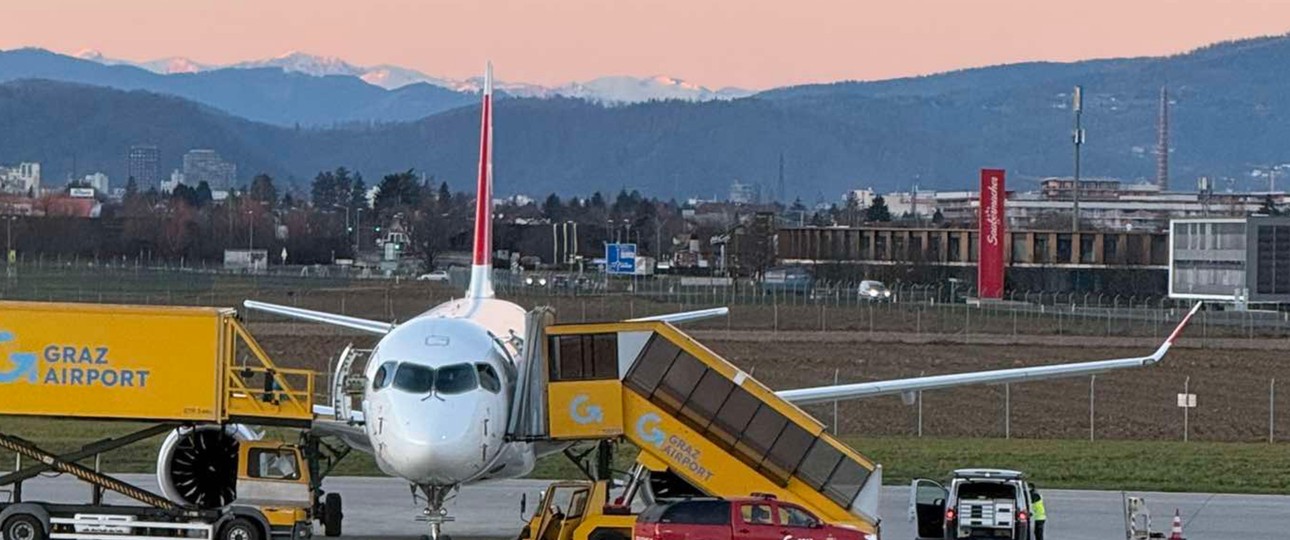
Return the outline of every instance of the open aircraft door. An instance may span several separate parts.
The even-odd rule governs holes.
[[[945,506],[948,496],[947,489],[937,482],[925,479],[914,479],[911,484],[910,493],[909,518],[916,523],[917,533],[918,540],[930,539],[940,539],[944,537],[945,513]]]

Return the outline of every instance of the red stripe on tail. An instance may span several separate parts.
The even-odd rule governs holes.
[[[475,230],[473,260],[473,265],[491,265],[491,216],[492,212],[491,159],[491,112],[491,88],[486,88],[483,98],[481,126],[479,173],[477,188],[477,202],[475,216]]]

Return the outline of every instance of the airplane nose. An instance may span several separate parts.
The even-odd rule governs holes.
[[[389,426],[383,435],[386,461],[396,470],[399,476],[420,483],[447,485],[460,483],[476,476],[488,465],[488,458],[497,450],[486,448],[490,442],[485,433],[486,410],[481,410],[468,400],[451,399],[445,400],[433,397],[423,401],[417,400],[396,405],[392,418],[397,418],[398,426]]]

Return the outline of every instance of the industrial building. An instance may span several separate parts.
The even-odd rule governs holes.
[[[1285,192],[1216,192],[1210,189],[1211,183],[1202,178],[1200,190],[1195,192],[1175,192],[1161,191],[1158,184],[1127,184],[1111,179],[1080,180],[1080,214],[1083,227],[1100,230],[1165,231],[1171,218],[1241,217],[1258,212],[1269,204],[1276,206],[1290,204],[1290,195]],[[1007,195],[1007,215],[1010,228],[1052,228],[1057,221],[1069,222],[1073,208],[1072,187],[1074,183],[1071,178],[1050,178],[1041,181],[1039,190],[1028,192],[1011,191]],[[919,191],[890,193],[883,196],[893,216],[909,216],[928,220],[938,209],[947,222],[963,224],[975,223],[979,204],[977,191]]]
[[[1098,287],[1108,291],[1121,289],[1138,294],[1150,293],[1164,294],[1168,262],[1168,233],[1152,231],[1094,231],[1075,233],[1069,231],[1013,229],[1005,236],[1005,265],[1009,290],[1077,291]],[[976,229],[919,227],[904,228],[875,225],[856,227],[781,227],[776,232],[777,258],[781,264],[814,266],[821,275],[835,269],[842,275],[854,275],[858,269],[868,277],[898,281],[926,282],[939,278],[953,278],[974,281],[978,250],[979,234]]]

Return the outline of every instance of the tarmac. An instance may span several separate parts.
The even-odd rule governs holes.
[[[1290,532],[1290,496],[1134,492],[1129,494],[1144,497],[1153,515],[1153,529],[1168,535],[1175,508],[1180,511],[1184,524],[1184,535],[1187,540],[1284,539]],[[344,530],[346,538],[414,538],[426,533],[426,525],[415,520],[421,507],[413,502],[408,485],[392,478],[337,477],[326,479],[324,488],[342,495],[344,502]],[[542,480],[508,480],[478,484],[463,488],[447,507],[456,521],[445,526],[445,532],[457,539],[514,539],[522,527],[521,500],[526,499],[529,513],[536,507],[540,491],[550,482]],[[1121,492],[1074,490],[1044,490],[1049,519],[1046,538],[1053,540],[1109,540],[1126,538]],[[882,539],[913,540],[913,527],[908,518],[908,487],[890,486],[884,489],[881,500]],[[89,486],[71,478],[63,476],[29,481],[24,487],[25,501],[88,502]],[[128,482],[155,489],[155,476],[131,474],[119,476]],[[123,503],[125,499],[109,494],[108,502]],[[8,494],[0,490],[0,501],[8,501]]]

